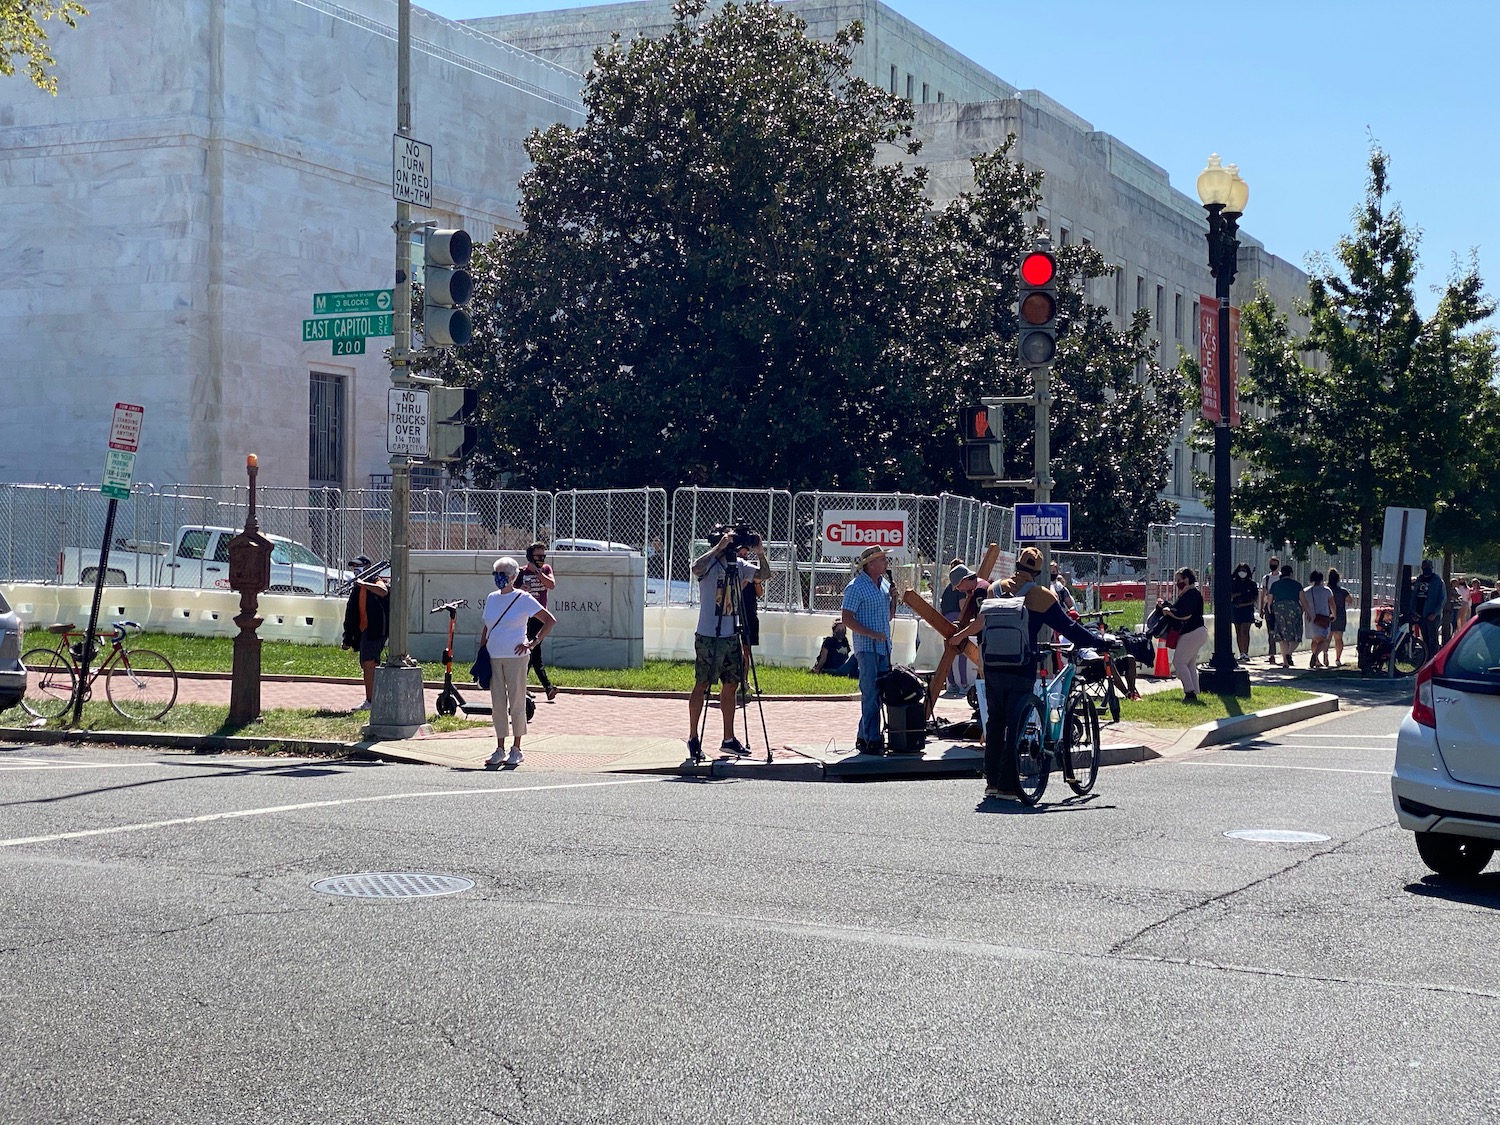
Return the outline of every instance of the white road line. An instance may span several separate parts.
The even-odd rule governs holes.
[[[630,785],[660,782],[662,778],[650,777],[587,783],[571,783],[533,786],[396,793],[365,797],[330,800],[238,810],[227,812],[32,837],[0,840],[0,848],[149,830],[180,825],[208,823],[216,821],[347,805],[411,799],[465,796],[498,796],[516,793]]]
[[[1312,735],[1287,735],[1290,738],[1324,740],[1322,739],[1389,739],[1394,740],[1399,736],[1394,733],[1389,735],[1375,734],[1334,734]]]
[[[140,764],[138,763],[73,762],[60,760],[8,757],[0,758],[0,771],[30,769],[85,769],[108,768],[132,768]]]
[[[1263,763],[1241,762],[1215,762],[1195,760],[1184,760],[1176,764],[1187,766],[1200,766],[1259,769],[1275,769],[1369,775],[1374,776],[1389,777],[1391,770],[1370,770]]]
[[[1363,746],[1343,744],[1336,745],[1326,744],[1272,744],[1259,746],[1252,750],[1235,751],[1239,753],[1256,753],[1274,749],[1280,749],[1296,752],[1325,749],[1331,752],[1365,751],[1394,754],[1396,748],[1391,745],[1367,745]]]

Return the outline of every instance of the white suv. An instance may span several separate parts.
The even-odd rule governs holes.
[[[1475,876],[1485,868],[1500,842],[1500,598],[1480,605],[1471,620],[1417,673],[1414,705],[1400,727],[1391,788],[1400,827],[1415,833],[1416,846],[1423,861],[1436,873],[1458,877]]]

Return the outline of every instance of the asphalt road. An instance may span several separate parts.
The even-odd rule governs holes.
[[[11,1122],[845,1122],[1358,1122],[1496,1119],[1500,964],[1492,951],[1500,872],[1465,887],[1429,876],[1392,816],[1387,780],[1401,708],[1384,705],[1184,760],[1103,770],[1096,798],[1031,811],[977,804],[979,780],[830,784],[457,772],[393,765],[178,756],[127,750],[0,748],[0,1121]],[[476,883],[447,897],[369,901],[316,894],[313,880],[368,870],[448,873]],[[1320,833],[1323,842],[1255,844],[1224,833],[1261,827]]]

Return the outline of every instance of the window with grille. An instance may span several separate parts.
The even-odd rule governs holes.
[[[346,377],[318,372],[311,372],[310,378],[309,453],[309,486],[314,487],[342,487],[344,482],[346,415]]]

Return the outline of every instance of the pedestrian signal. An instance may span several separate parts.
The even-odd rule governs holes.
[[[989,407],[982,405],[965,405],[960,408],[960,429],[963,447],[964,474],[967,479],[985,481],[1002,479],[1002,446],[998,430],[991,427]]]

